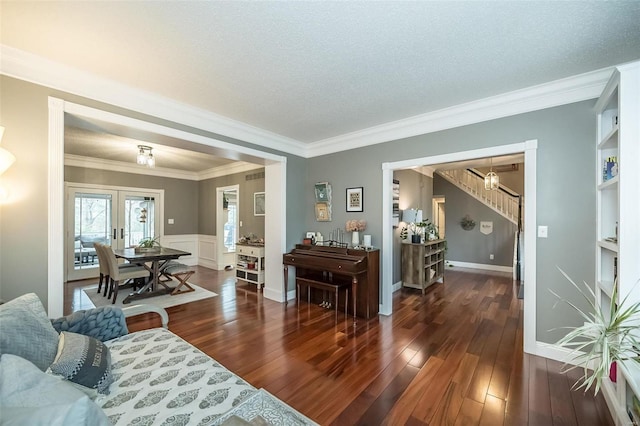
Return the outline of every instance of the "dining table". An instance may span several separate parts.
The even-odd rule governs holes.
[[[134,300],[157,296],[170,293],[174,289],[159,279],[162,271],[169,261],[180,258],[182,256],[190,256],[190,252],[170,248],[160,247],[162,248],[138,250],[134,248],[117,249],[113,251],[117,258],[124,259],[133,264],[144,266],[150,273],[150,277],[147,281],[144,286],[131,293],[121,303],[126,304],[130,303]]]

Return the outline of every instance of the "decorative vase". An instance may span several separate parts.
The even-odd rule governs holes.
[[[354,247],[359,245],[359,231],[353,231],[352,234],[352,244]]]
[[[421,236],[418,234],[413,234],[411,237],[411,242],[415,244],[419,244],[421,241]]]

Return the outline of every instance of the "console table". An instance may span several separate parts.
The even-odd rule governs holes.
[[[444,255],[446,244],[446,240],[441,239],[420,243],[402,243],[401,259],[402,265],[402,286],[406,287],[420,289],[423,295],[427,287],[440,280],[444,281],[444,272],[445,268]]]

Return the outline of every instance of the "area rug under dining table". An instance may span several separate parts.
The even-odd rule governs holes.
[[[128,296],[131,290],[130,288],[121,288],[118,293],[116,303],[112,305],[110,299],[97,292],[97,285],[83,290],[87,296],[96,307],[104,306],[118,306],[122,307],[140,304],[149,304],[163,308],[179,305],[214,297],[218,294],[191,283],[188,284],[195,289],[193,291],[174,295],[166,294],[137,300],[125,305],[122,302],[126,296]]]

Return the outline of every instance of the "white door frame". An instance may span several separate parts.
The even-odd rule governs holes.
[[[225,191],[229,191],[236,190],[236,206],[237,204],[236,226],[239,234],[239,227],[238,220],[239,222],[240,196],[240,184],[235,185],[225,186],[216,188],[216,235],[222,236],[217,241],[216,247],[217,249],[216,257],[217,269],[220,270],[224,269],[226,265],[224,261],[225,248],[223,240],[224,236],[223,204],[223,196]]]
[[[525,205],[525,222],[524,226],[525,240],[525,280],[527,292],[524,301],[524,351],[528,353],[537,353],[536,332],[536,242],[535,226],[537,222],[536,215],[536,174],[537,140],[529,140],[525,142],[420,158],[386,163],[382,163],[382,253],[389,253],[382,257],[382,284],[380,313],[389,316],[392,312],[393,273],[392,261],[393,245],[393,230],[391,225],[393,171],[396,170],[435,165],[444,163],[520,153],[525,153],[525,191],[527,198]]]
[[[281,267],[281,258],[286,248],[286,157],[265,152],[165,126],[77,104],[53,97],[48,97],[49,114],[48,127],[48,234],[48,316],[55,318],[63,315],[64,284],[64,133],[65,113],[98,120],[194,143],[225,150],[233,155],[249,156],[265,167],[265,186],[269,192],[266,202],[265,233],[265,297],[282,302],[286,296],[283,291],[284,280]]]
[[[123,212],[121,209],[125,206],[121,202],[129,195],[152,195],[156,201],[156,209],[157,219],[154,226],[155,230],[154,235],[160,237],[160,243],[164,234],[164,189],[143,188],[71,182],[65,182],[65,195],[70,193],[72,190],[92,192],[97,191],[111,192],[113,196],[112,214],[112,218],[120,218]],[[66,202],[65,227],[66,237],[69,238],[70,225],[74,220],[74,210],[69,208],[70,199]],[[66,240],[67,251],[66,252],[67,257],[65,264],[67,269],[65,272],[65,280],[69,279],[70,272],[68,269],[71,265],[68,258],[73,255],[73,251],[69,245],[69,241]],[[88,270],[92,272],[86,274],[74,275],[73,279],[91,278],[98,276],[98,267]],[[122,239],[119,237],[112,241],[113,248],[121,249],[125,248]],[[117,220],[112,222],[112,226],[117,223]]]

